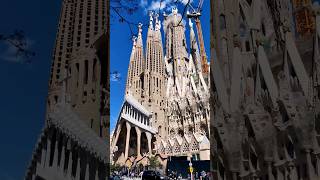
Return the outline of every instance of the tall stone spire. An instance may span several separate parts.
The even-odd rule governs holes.
[[[181,14],[179,14],[177,8],[173,8],[172,13],[165,18],[164,24],[164,28],[166,39],[166,55],[172,63],[173,65],[173,73],[175,82],[174,83],[176,84],[180,82],[181,82],[186,64],[186,59],[188,59],[187,47],[185,33],[185,28],[184,21],[181,19],[183,18]]]
[[[143,47],[142,36],[142,25],[143,24],[139,23],[138,28],[138,32],[137,45],[136,43],[137,47]]]
[[[128,71],[127,81],[126,86],[126,94],[130,94],[129,93],[133,96],[140,102],[143,100],[141,100],[143,85],[143,81],[144,61],[143,49],[142,30],[142,25],[143,24],[139,23],[138,28],[138,37],[133,37],[133,45],[130,60]]]
[[[132,74],[133,64],[135,51],[137,39],[137,37],[133,36],[132,41],[133,41],[133,45],[130,58],[129,64],[127,77],[126,88],[126,94],[129,94],[130,90],[132,84],[131,83],[133,79]]]
[[[147,43],[146,48],[146,62],[144,78],[145,86],[144,91],[144,95],[145,99],[144,104],[147,107],[149,107],[149,111],[151,111],[154,113],[153,120],[154,128],[158,129],[160,137],[161,136],[165,135],[165,128],[164,115],[162,107],[164,106],[164,98],[163,100],[165,88],[164,68],[163,51],[161,31],[161,22],[159,19],[159,15],[152,12],[150,14],[150,23],[148,31]],[[154,23],[154,19],[155,21],[155,26]]]

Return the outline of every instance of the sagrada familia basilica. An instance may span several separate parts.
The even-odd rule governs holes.
[[[308,0],[218,0],[211,2],[212,18],[211,71],[211,111],[211,165],[214,179],[221,180],[255,179],[278,180],[320,180],[320,150],[319,87],[320,64],[319,57],[320,13],[319,4]]]
[[[111,155],[112,163],[132,167],[139,165],[148,166],[150,156],[156,156],[161,163],[165,168],[168,156],[194,156],[201,160],[209,160],[210,156],[209,128],[210,123],[209,118],[209,71],[205,53],[201,28],[200,20],[196,18],[198,37],[200,40],[200,51],[199,49],[191,17],[188,24],[190,31],[190,46],[188,47],[185,33],[187,26],[183,17],[178,12],[177,8],[173,8],[171,14],[168,15],[164,14],[164,19],[163,23],[160,22],[158,14],[150,13],[150,21],[147,34],[146,48],[143,47],[142,30],[142,25],[139,26],[139,30],[138,37],[133,38],[133,45],[129,63],[125,99],[122,106],[115,129],[111,136]],[[162,25],[165,36],[165,43],[162,42],[162,34],[161,29]]]

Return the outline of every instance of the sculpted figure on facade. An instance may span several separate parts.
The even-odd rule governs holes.
[[[317,137],[318,131],[317,106],[314,102],[319,98],[314,94],[316,86],[312,85],[320,69],[315,70],[317,57],[309,54],[317,54],[319,50],[316,32],[316,25],[310,24],[311,29],[301,29],[302,22],[314,22],[318,15],[313,16],[309,9],[301,9],[301,1],[270,1],[266,0],[250,1],[242,0],[238,1],[239,6],[230,5],[227,1],[222,0],[212,5],[214,22],[213,34],[216,42],[224,42],[215,44],[214,48],[217,53],[213,57],[215,61],[211,68],[213,77],[211,83],[213,87],[214,101],[213,105],[214,113],[213,127],[216,131],[214,139],[217,144],[212,151],[215,166],[213,170],[217,179],[260,178],[281,180],[289,178],[314,180],[320,178],[319,163],[319,143]],[[311,1],[303,1],[304,5],[312,7]],[[237,153],[241,156],[232,156]],[[235,21],[239,17],[241,21]],[[224,131],[229,128],[228,133]]]

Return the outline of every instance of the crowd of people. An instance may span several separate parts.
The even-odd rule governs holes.
[[[165,179],[170,180],[181,180],[186,179],[191,180],[209,180],[211,175],[211,173],[209,172],[204,171],[198,172],[197,171],[192,173],[192,179],[191,178],[191,174],[189,173],[188,172],[187,177],[185,177],[180,173],[176,171],[172,170],[168,170],[167,174]],[[142,175],[143,175],[143,171],[137,172],[139,171],[131,171],[127,169],[123,169],[120,171],[116,171],[111,173],[110,180],[133,180],[141,179]]]

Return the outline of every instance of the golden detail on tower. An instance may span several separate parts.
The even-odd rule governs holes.
[[[298,34],[303,37],[306,36],[310,35],[314,32],[315,26],[315,21],[312,10],[311,9],[312,1],[310,0],[294,0],[293,3],[294,12],[295,18],[296,29]]]

